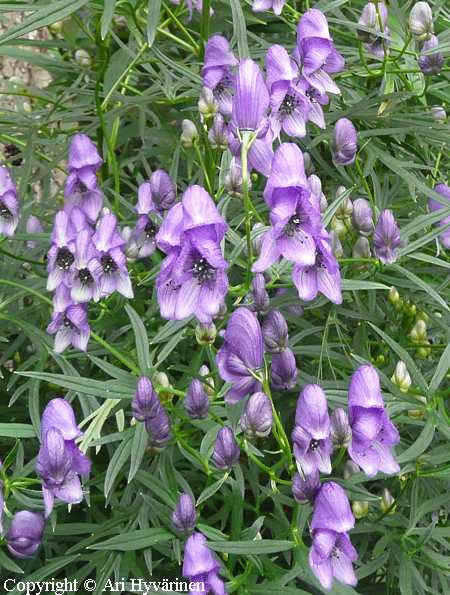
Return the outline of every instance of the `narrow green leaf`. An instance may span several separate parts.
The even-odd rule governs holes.
[[[90,546],[87,549],[102,550],[133,551],[148,548],[158,543],[168,541],[174,537],[169,531],[159,528],[151,528],[149,529],[142,529],[129,532],[115,536],[101,543]]]
[[[391,266],[402,275],[406,277],[413,283],[418,287],[424,291],[437,303],[446,310],[450,310],[446,302],[431,286],[409,270],[397,264]]]
[[[397,456],[398,463],[401,464],[415,459],[423,453],[428,447],[433,439],[435,431],[435,426],[434,422],[430,417],[415,442],[408,448]]]
[[[131,452],[132,443],[130,439],[124,440],[117,448],[114,453],[107,468],[104,485],[104,491],[106,498],[110,493],[115,480],[123,467],[130,456]]]
[[[133,390],[115,381],[101,381],[74,376],[68,376],[61,374],[55,374],[36,372],[15,372],[19,375],[34,378],[72,390],[85,394],[101,397],[107,399],[131,399],[133,395]]]
[[[276,553],[289,550],[294,548],[295,544],[294,542],[283,540],[279,540],[261,539],[263,540],[245,541],[226,541],[210,542],[209,545],[212,549],[219,552],[223,552],[231,554],[246,555],[254,554],[259,555]]]
[[[448,344],[441,357],[439,361],[432,379],[430,383],[430,394],[434,394],[434,393],[439,387],[442,381],[446,375],[450,367],[450,344]]]
[[[31,424],[15,423],[0,423],[0,436],[4,437],[19,438],[32,438],[36,437],[35,430]]]
[[[228,477],[228,473],[225,473],[222,477],[211,485],[204,489],[198,498],[196,504],[197,508],[201,504],[207,500],[219,490],[227,479]]]
[[[131,306],[126,304],[125,309],[130,319],[135,337],[136,349],[140,369],[143,374],[149,374],[151,367],[151,362],[148,337],[145,326],[141,318]]]
[[[147,31],[147,38],[148,46],[151,47],[152,46],[156,36],[156,33],[159,22],[161,5],[161,0],[148,0],[148,8]]]
[[[1,567],[7,570],[7,571],[19,574],[23,574],[24,572],[16,563],[7,556],[3,549],[0,549],[0,567]]]
[[[148,442],[148,434],[145,427],[145,423],[137,423],[135,427],[135,431],[132,443],[131,457],[129,473],[128,478],[128,484],[132,481],[136,474],[138,470],[144,455]]]
[[[378,282],[367,281],[363,280],[347,279],[342,279],[342,290],[351,290],[355,291],[362,290],[389,290],[388,286]]]
[[[115,5],[117,0],[105,0],[104,4],[104,8],[101,19],[101,35],[102,39],[105,39],[110,27],[114,13]]]
[[[249,55],[246,24],[240,0],[230,0],[231,7],[235,40],[237,41],[239,58],[242,59],[247,58]]]

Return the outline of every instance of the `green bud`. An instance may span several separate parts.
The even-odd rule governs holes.
[[[201,91],[198,103],[198,109],[201,115],[206,119],[213,117],[218,111],[218,106],[217,102],[214,97],[212,90],[207,87],[203,87]]]
[[[414,343],[425,343],[427,340],[427,327],[425,321],[418,319],[409,334],[410,339]]]
[[[425,410],[423,409],[411,409],[409,410],[408,411],[408,416],[413,419],[420,420],[424,418],[425,416]],[[418,395],[420,396],[416,396],[417,400],[421,402],[422,402],[425,406],[427,402],[426,397]]]
[[[214,379],[211,375],[211,373],[207,365],[202,365],[199,370],[199,375],[203,378],[205,378],[205,384],[203,385],[206,393],[210,396],[215,396],[215,386]]]
[[[388,298],[389,302],[395,305],[399,303],[400,299],[400,295],[397,289],[393,286],[389,289]]]
[[[352,510],[354,515],[356,519],[360,519],[365,517],[368,515],[369,509],[369,503],[366,501],[354,501],[352,504]]]
[[[182,133],[180,139],[183,147],[188,148],[192,147],[194,143],[198,140],[199,136],[197,129],[195,125],[192,121],[188,119],[184,119],[182,122]]]
[[[158,372],[154,375],[153,380],[157,393],[162,403],[172,402],[173,397],[172,386],[166,373],[162,372]]]
[[[195,332],[196,339],[198,344],[203,346],[206,345],[211,345],[214,343],[217,333],[217,331],[214,323],[212,322],[208,324],[199,323],[196,325]]]
[[[75,53],[75,60],[79,66],[83,67],[84,68],[88,68],[92,65],[92,60],[90,54],[86,51],[82,49],[78,49]]]
[[[411,378],[408,371],[405,362],[399,360],[396,365],[393,376],[390,378],[393,384],[397,385],[402,392],[407,392],[411,384]]]
[[[382,494],[380,502],[380,508],[383,513],[386,513],[389,509],[389,514],[393,514],[395,512],[396,506],[392,506],[394,502],[394,498],[393,497],[387,488],[383,488]]]

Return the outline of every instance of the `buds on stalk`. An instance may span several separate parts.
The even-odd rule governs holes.
[[[393,506],[393,505],[395,501],[392,495],[387,488],[383,488],[380,504],[380,508],[383,513],[387,513],[389,510],[389,514],[393,514],[395,511],[395,506]]]
[[[357,198],[353,203],[352,220],[354,228],[362,235],[370,235],[373,231],[374,227],[372,215],[372,210],[370,204],[366,199],[362,198]]]
[[[352,122],[346,118],[340,118],[335,124],[331,145],[331,149],[333,161],[336,165],[349,165],[353,163],[355,159],[358,147],[357,140],[357,132]]]
[[[212,345],[214,342],[217,335],[217,330],[215,325],[212,321],[211,323],[199,323],[196,325],[195,332],[196,339],[198,344],[203,346],[206,345]]]
[[[264,341],[267,350],[271,353],[279,353],[288,347],[288,329],[286,321],[283,315],[278,310],[271,310],[268,314],[262,325],[262,329]]]
[[[365,517],[368,515],[369,509],[369,503],[366,501],[354,501],[352,504],[352,511],[356,519],[360,519]]]
[[[43,516],[40,514],[24,510],[15,513],[6,537],[6,541],[7,547],[10,553],[17,558],[23,559],[30,558],[36,553],[41,543],[45,524]]]
[[[186,411],[190,418],[195,419],[203,419],[207,417],[210,405],[209,398],[201,381],[197,379],[193,379],[189,386],[185,400],[185,405]]]
[[[290,348],[287,348],[280,353],[275,353],[272,358],[271,375],[271,386],[276,390],[291,390],[296,384],[298,373],[294,354]]]
[[[371,251],[369,242],[366,237],[359,237],[356,241],[353,247],[352,252],[352,258],[360,258],[367,259],[371,257]]]

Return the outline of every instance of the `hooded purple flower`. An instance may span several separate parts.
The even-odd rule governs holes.
[[[271,310],[264,321],[262,327],[263,336],[266,349],[271,353],[279,353],[288,347],[288,329],[286,321],[283,315],[278,310]]]
[[[185,399],[185,406],[188,416],[192,419],[204,419],[207,417],[210,405],[209,398],[201,381],[197,379],[193,379],[190,384]]]
[[[196,513],[195,504],[189,493],[182,493],[174,510],[172,516],[172,524],[179,532],[190,533],[194,530],[196,522]]]
[[[272,9],[275,15],[279,16],[280,15],[285,4],[287,0],[253,0],[252,8],[253,12],[259,12],[268,11]]]
[[[13,236],[14,233],[19,221],[19,213],[20,211],[16,187],[12,179],[8,170],[5,166],[0,166],[0,234],[9,237]]]
[[[157,282],[157,293],[162,317],[174,320],[180,320],[195,314],[200,322],[209,323],[218,313],[228,289],[228,279],[225,271],[229,267],[222,255],[220,243],[224,236],[227,226],[208,193],[201,186],[191,186],[184,192],[181,210],[179,204],[172,207],[157,236],[157,244],[168,255],[161,267]]]
[[[70,345],[81,351],[86,351],[87,346],[90,334],[90,329],[87,316],[87,309],[85,304],[71,304],[65,310],[60,312],[54,311],[52,315],[52,319],[47,328],[47,332],[51,335],[55,334],[54,349],[56,353],[61,353]]]
[[[161,213],[166,210],[170,209],[174,204],[176,199],[176,189],[168,173],[162,169],[158,169],[151,174],[149,181],[143,183],[139,186],[138,195],[137,211],[139,215],[148,214],[151,212],[157,212]]]
[[[205,54],[204,65],[202,69],[203,84],[212,90],[214,97],[218,104],[220,112],[225,116],[230,116],[232,111],[232,102],[234,82],[233,68],[238,62],[230,48],[228,40],[224,37],[220,35],[214,35],[208,41],[205,47]]]
[[[282,352],[276,353],[272,356],[271,373],[271,387],[275,390],[291,390],[296,384],[298,373],[294,354],[290,348],[286,348]]]
[[[374,227],[372,215],[372,210],[370,204],[366,199],[362,198],[358,198],[353,202],[352,219],[353,225],[357,230],[360,233],[364,235],[370,235],[373,231]]]
[[[224,337],[224,343],[218,352],[216,358],[220,376],[223,380],[233,385],[226,395],[227,402],[234,403],[241,400],[245,395],[260,391],[261,383],[252,375],[259,372],[263,364],[263,339],[260,324],[255,314],[245,307],[240,307],[230,317]]]
[[[378,373],[373,366],[367,364],[359,367],[351,378],[349,389],[349,419],[352,432],[352,439],[348,451],[351,458],[369,477],[375,476],[379,471],[389,474],[397,473],[400,469],[390,449],[400,441],[399,434],[396,428],[389,419],[388,413],[385,411]]]
[[[445,199],[448,201],[448,207],[450,207],[450,187],[443,183],[439,183],[434,187],[434,191],[438,193]],[[450,228],[445,231],[439,236],[442,246],[446,249],[450,249]],[[446,207],[444,205],[431,198],[428,201],[429,210],[432,212],[438,211]],[[443,227],[450,224],[450,215],[448,215],[435,224],[439,227]]]
[[[235,82],[235,92],[232,105],[232,119],[231,121],[234,131],[253,131],[259,136],[265,134],[268,125],[267,114],[269,106],[269,94],[261,71],[258,65],[252,59],[245,59],[240,62],[237,71]]]
[[[316,470],[304,478],[298,473],[294,475],[292,487],[292,491],[295,499],[301,503],[313,503],[320,487],[320,479],[319,472]]]
[[[156,415],[153,417],[146,417],[145,422],[145,427],[150,438],[150,442],[153,447],[157,449],[162,449],[170,439],[172,435],[171,432],[171,424],[170,419],[166,411],[160,403]]]
[[[35,216],[32,215],[28,217],[26,224],[26,232],[29,234],[38,234],[43,232],[44,228],[42,224],[39,219]],[[38,246],[38,242],[34,240],[28,240],[27,243],[27,247],[32,250]]]
[[[400,234],[393,212],[387,209],[381,213],[374,231],[373,242],[375,253],[382,263],[387,264],[394,263],[397,259],[397,249],[403,245]]]
[[[47,518],[52,511],[55,497],[67,503],[78,503],[82,501],[83,494],[79,475],[85,475],[90,472],[91,464],[89,460],[79,449],[74,440],[82,434],[77,425],[72,407],[65,399],[56,398],[49,403],[43,413],[41,423],[41,447],[38,455],[36,469],[43,481],[43,492],[45,507],[45,514]]]
[[[357,553],[346,533],[338,533],[334,531],[320,529],[313,532],[313,539],[312,546],[309,553],[309,564],[312,571],[323,587],[328,590],[332,589],[334,579],[348,585],[355,586],[357,581],[352,564],[358,557]]]
[[[219,575],[219,571],[221,566],[218,560],[208,547],[206,538],[203,534],[196,532],[186,541],[183,564],[182,575],[195,583],[202,582],[204,586],[204,595],[208,595],[210,593],[214,595],[226,595],[225,587],[223,582]],[[198,591],[190,590],[191,594]]]
[[[265,133],[260,137],[255,138],[250,146],[248,153],[248,162],[249,170],[253,169],[265,176],[269,176],[271,170],[271,166],[274,154],[273,149],[274,134],[271,128],[268,127]],[[240,159],[241,151],[241,142],[238,137],[230,130],[229,141],[229,148],[235,159]]]
[[[355,526],[355,521],[348,498],[343,488],[335,482],[328,481],[323,483],[315,499],[313,515],[311,523],[311,530],[327,530],[339,533],[345,533],[351,530]]]
[[[214,446],[212,457],[212,459],[216,467],[223,470],[229,469],[235,465],[238,461],[240,456],[240,450],[235,438],[233,431],[230,427],[224,426],[219,430]]]
[[[47,264],[48,275],[47,286],[47,291],[53,291],[61,284],[70,287],[72,277],[74,272],[75,230],[71,219],[65,211],[59,211],[56,215],[52,235],[52,245],[48,253]]]
[[[341,71],[344,67],[345,61],[335,48],[329,32],[328,25],[325,15],[317,9],[310,9],[302,15],[297,28],[297,45],[295,56],[301,67],[301,73],[311,86],[315,88],[322,94],[339,94],[340,90],[329,75]]]
[[[329,474],[331,470],[331,463],[330,456],[333,450],[330,435],[331,427],[326,398],[322,389],[317,385],[310,384],[305,386],[300,395],[297,403],[294,429],[292,433],[292,439],[294,446],[294,453],[300,473],[307,476],[316,471]]]
[[[103,162],[93,142],[85,134],[79,133],[72,138],[69,148],[68,168],[69,174],[66,181],[65,192],[68,207],[74,204],[79,206],[92,224],[96,221],[102,205],[102,195],[97,186],[97,178],[96,174]]]
[[[98,294],[99,270],[97,265],[98,259],[98,253],[92,240],[93,232],[89,227],[80,231],[77,235],[75,241],[75,246],[74,261],[72,269],[72,278],[70,282],[71,292],[70,290],[71,299],[76,303],[83,303],[88,302]]]
[[[419,66],[423,74],[428,75],[433,75],[438,74],[441,72],[444,61],[444,57],[440,52],[434,51],[439,45],[438,39],[435,35],[431,35],[429,39],[424,42],[419,58]]]
[[[277,150],[274,156],[271,172],[264,193],[264,197],[271,210],[270,216],[272,227],[262,238],[260,256],[251,269],[255,272],[262,272],[268,268],[282,256],[295,263],[304,266],[314,265],[316,248],[314,236],[320,232],[320,213],[310,199],[311,193],[304,171],[302,154],[298,146],[291,143],[283,143]]]
[[[127,298],[133,298],[133,291],[126,264],[126,257],[124,251],[125,242],[117,229],[117,220],[114,214],[108,212],[101,217],[98,223],[92,239],[94,246],[99,254],[91,260],[89,267],[97,279],[95,286],[94,298],[96,302],[102,298],[110,295],[115,291],[117,291]]]
[[[369,30],[369,31],[358,30],[358,35],[361,40],[365,42],[365,47],[367,51],[380,60],[384,60],[384,48],[388,43],[389,29],[387,25],[388,17],[388,11],[384,2],[373,3],[369,1],[363,8],[358,24]]]
[[[259,437],[266,437],[271,431],[273,420],[272,403],[265,393],[261,392],[256,392],[250,396],[246,404],[239,423],[243,431],[250,437],[256,436]]]
[[[346,118],[340,118],[335,124],[333,135],[331,142],[331,150],[333,158],[333,162],[337,165],[349,165],[353,163],[355,159],[358,147],[357,140],[357,133],[355,128],[351,121]]]
[[[21,559],[25,559],[33,557],[41,545],[45,524],[44,518],[41,514],[32,512],[25,510],[14,513],[14,515],[6,537],[6,544],[9,551],[14,557]]]
[[[321,236],[316,238],[315,261],[312,266],[306,266],[296,265],[293,270],[292,277],[300,298],[305,301],[311,301],[316,297],[318,292],[322,293],[332,302],[336,304],[342,303],[341,284],[341,278],[339,266],[333,254],[330,237],[323,231]]]
[[[151,380],[145,376],[141,376],[138,381],[132,402],[132,406],[133,416],[139,421],[144,423],[151,440],[152,445],[157,448],[163,447],[171,436],[171,427],[170,420],[153,387]]]
[[[251,286],[251,290],[248,295],[247,298],[249,302],[249,307],[255,312],[260,314],[264,314],[268,309],[270,304],[270,300],[269,295],[266,289],[266,284],[265,279],[263,274],[257,273],[253,278]]]

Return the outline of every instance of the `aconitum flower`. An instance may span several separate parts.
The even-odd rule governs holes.
[[[145,423],[145,428],[150,436],[151,444],[156,448],[162,448],[171,437],[171,427],[170,420],[157,395],[149,378],[145,376],[141,376],[138,381],[136,390],[133,397],[132,404],[133,415],[137,420]]]
[[[180,496],[177,504],[172,514],[172,524],[179,532],[190,533],[194,530],[197,516],[196,513],[195,504],[190,494],[183,492]]]
[[[450,187],[443,183],[439,183],[434,187],[434,191],[441,195],[445,199],[447,200],[448,204],[447,206],[450,207]],[[439,235],[440,241],[442,245],[445,249],[450,249],[450,228],[445,231]],[[429,210],[432,212],[438,211],[446,207],[434,199],[430,198],[428,201]],[[450,224],[450,215],[448,215],[435,224],[439,227],[443,227]]]
[[[223,116],[221,113],[217,113],[214,117],[213,123],[208,133],[208,138],[213,149],[225,150],[228,145],[228,130]]]
[[[357,581],[352,564],[358,557],[357,553],[346,533],[338,533],[334,531],[320,529],[313,532],[313,539],[312,546],[309,553],[309,564],[312,571],[323,587],[328,590],[332,588],[334,578],[342,583],[352,586],[356,585]]]
[[[6,544],[9,551],[14,557],[21,559],[25,559],[33,557],[41,545],[45,524],[44,518],[41,514],[32,512],[25,510],[14,513],[12,521],[6,536]]]
[[[268,309],[270,304],[270,300],[269,295],[266,289],[266,284],[265,279],[263,274],[257,273],[253,278],[251,286],[251,290],[249,293],[248,298],[250,302],[249,307],[257,313],[264,314]]]
[[[381,60],[384,58],[385,48],[388,42],[389,29],[387,25],[388,17],[388,11],[386,5],[382,2],[375,3],[370,2],[364,6],[358,24],[363,26],[371,31],[358,30],[358,36],[365,42],[365,47],[369,53]]]
[[[296,265],[293,270],[292,277],[300,298],[305,301],[311,301],[316,297],[318,292],[322,293],[332,302],[336,304],[342,303],[341,284],[341,278],[339,266],[333,253],[330,238],[326,232],[322,231],[322,235],[316,238],[315,263],[310,266],[304,266]]]
[[[272,403],[265,393],[261,392],[256,392],[250,396],[246,404],[240,419],[239,423],[242,429],[248,437],[266,437],[271,431],[273,420]]]
[[[219,431],[215,442],[212,457],[212,459],[216,467],[223,470],[229,469],[235,465],[238,461],[240,456],[240,450],[235,438],[233,430],[229,426],[224,426]]]
[[[225,178],[224,185],[227,192],[232,196],[237,198],[241,198],[243,194],[243,189],[242,168],[238,157],[233,157],[230,163],[229,169],[227,174]]]
[[[307,503],[313,503],[320,487],[320,477],[319,472],[316,470],[304,478],[298,473],[295,474],[293,478],[292,490],[294,497],[298,502],[306,504]]]
[[[343,408],[336,408],[333,412],[330,418],[331,424],[331,432],[330,432],[333,444],[336,447],[347,447],[351,440],[352,435],[347,414]]]
[[[424,43],[418,60],[420,69],[424,75],[435,75],[441,72],[444,61],[444,56],[439,52],[435,51],[431,53],[431,51],[436,49],[439,44],[438,38],[434,35],[430,35],[432,36]]]
[[[169,175],[165,170],[159,169],[152,173],[149,180],[140,185],[138,193],[138,199],[137,210],[138,214],[146,214],[155,211],[160,213],[171,208],[176,200],[176,188]]]
[[[389,474],[398,473],[399,466],[394,457],[391,448],[400,441],[399,433],[386,412],[381,392],[379,376],[377,370],[372,366],[367,364],[359,367],[351,378],[349,389],[349,419],[352,432],[352,439],[348,451],[351,458],[369,477],[375,476],[379,471]]]
[[[339,94],[340,90],[329,75],[339,72],[344,68],[345,62],[342,56],[337,52],[330,35],[326,18],[322,12],[316,9],[310,9],[303,14],[297,28],[297,45],[295,56],[301,68],[301,73],[311,86],[322,94]]]
[[[134,238],[138,248],[138,258],[144,258],[151,255],[156,250],[156,235],[158,231],[159,215],[157,214],[164,210],[160,202],[159,207],[155,204],[150,182],[144,182],[139,186],[138,193],[138,201],[136,209],[139,216],[134,233]],[[169,195],[168,203],[172,202]],[[173,197],[175,200],[175,195],[173,192]]]
[[[234,79],[233,68],[239,63],[231,50],[228,40],[224,37],[220,35],[214,35],[208,41],[205,47],[205,54],[204,65],[202,69],[203,84],[208,88],[212,90],[214,97],[218,104],[220,112],[225,116],[230,116],[232,111],[232,100],[234,84]]]
[[[260,372],[263,362],[263,338],[260,324],[255,314],[247,308],[241,306],[230,316],[224,337],[224,343],[217,354],[216,359],[220,376],[223,380],[233,385],[226,395],[227,402],[234,403],[241,400],[245,395],[260,391],[261,383],[253,376]]]
[[[85,304],[71,304],[62,312],[53,312],[51,321],[47,328],[47,332],[51,335],[55,334],[54,349],[56,353],[61,353],[70,345],[81,351],[86,351],[87,346],[90,334],[90,328],[87,316],[87,309]]]
[[[333,162],[337,165],[349,165],[353,163],[355,159],[358,147],[357,140],[357,132],[352,122],[346,118],[340,118],[335,124],[333,135],[331,142],[331,149],[333,158]]]
[[[261,71],[258,65],[252,59],[245,59],[240,62],[237,70],[235,82],[235,92],[232,104],[232,118],[231,123],[234,131],[252,131],[258,136],[262,136],[268,128],[267,112],[269,107],[269,94]]]
[[[170,419],[166,411],[161,404],[158,408],[157,413],[154,417],[147,417],[145,420],[145,427],[150,439],[150,444],[156,449],[162,449],[170,439],[172,435],[171,432],[171,424]]]
[[[280,15],[285,4],[287,0],[253,0],[252,8],[253,12],[259,12],[268,11],[272,9],[275,15],[279,16]]]
[[[272,356],[271,373],[271,378],[270,380],[272,388],[276,390],[291,390],[295,385],[297,380],[298,372],[296,364],[295,356],[291,349],[287,347],[287,348],[280,352],[276,353]]]
[[[38,234],[43,232],[44,228],[42,224],[39,219],[35,216],[32,215],[28,217],[26,224],[26,232],[29,234]],[[38,246],[38,242],[35,240],[28,240],[27,243],[27,247],[33,250]]]
[[[278,310],[271,310],[268,314],[262,325],[263,336],[266,349],[271,353],[279,353],[286,349],[288,345],[288,327],[284,317]]]
[[[308,177],[308,182],[311,192],[311,198],[313,203],[322,214],[326,209],[328,205],[328,202],[326,197],[322,190],[322,184],[320,179],[317,175],[313,174]]]
[[[75,246],[74,261],[72,270],[71,291],[71,298],[74,302],[79,303],[88,302],[96,296],[98,292],[99,271],[97,264],[98,253],[92,241],[93,232],[90,228],[86,228],[78,233],[75,240]]]
[[[319,529],[332,531],[338,533],[345,533],[351,530],[355,526],[355,521],[348,498],[343,488],[335,482],[328,481],[323,483],[318,493],[314,503],[314,510],[310,528],[314,531]]]
[[[317,385],[310,384],[305,386],[301,392],[297,403],[294,429],[292,435],[294,453],[299,471],[303,475],[307,476],[317,471],[327,474],[331,473],[331,463],[330,456],[333,450],[330,435],[331,426],[326,397],[322,389]]]
[[[387,209],[381,213],[374,231],[373,239],[373,243],[375,251],[375,255],[379,258],[382,263],[387,264],[394,263],[397,259],[397,249],[404,244],[403,243],[400,236],[400,232],[393,213],[391,210]]]
[[[219,575],[221,566],[219,562],[208,546],[206,538],[203,534],[196,532],[188,538],[185,545],[182,575],[187,578],[192,582],[202,582],[204,586],[204,591],[205,595],[211,593],[214,595],[226,595],[225,587],[223,582]]]
[[[41,445],[37,459],[36,470],[42,478],[43,483],[42,487],[45,507],[45,516],[48,517],[52,510],[55,498],[67,503],[78,503],[82,501],[83,494],[79,475],[86,475],[90,472],[91,464],[89,460],[75,444],[75,439],[82,435],[76,423],[75,416],[72,408],[68,402],[61,398],[57,398],[50,401],[43,413],[41,423]]]
[[[95,267],[98,277],[94,299],[97,301],[102,298],[110,295],[116,290],[125,297],[130,298],[134,295],[126,264],[126,257],[124,251],[125,242],[117,229],[117,220],[114,214],[107,212],[100,219],[98,223],[94,234],[92,240],[95,247],[98,252],[98,256],[91,261],[90,267]]]
[[[201,381],[197,379],[193,379],[191,382],[187,391],[184,403],[187,414],[192,419],[204,419],[207,417],[210,405],[209,398]]]
[[[410,12],[409,19],[409,27],[412,34],[416,37],[418,41],[425,41],[434,31],[432,11],[430,5],[426,2],[421,1],[415,3]]]
[[[358,198],[353,202],[352,219],[353,225],[358,232],[364,235],[370,235],[374,228],[373,218],[372,211],[370,204],[366,199],[362,198]]]
[[[71,281],[74,271],[74,256],[75,246],[74,242],[75,232],[73,225],[68,215],[65,211],[59,211],[56,215],[52,235],[52,245],[48,253],[47,262],[48,277],[47,282],[47,291],[54,291],[61,283],[70,288]]]

